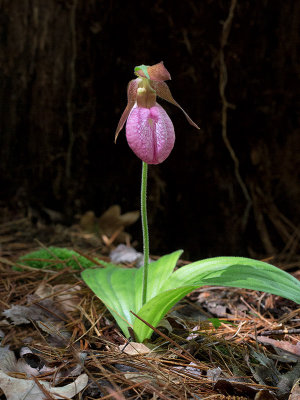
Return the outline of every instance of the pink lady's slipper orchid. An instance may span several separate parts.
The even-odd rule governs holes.
[[[173,124],[171,120],[165,111],[156,101],[156,95],[179,107],[184,113],[189,123],[198,129],[200,129],[190,118],[173,98],[167,84],[163,81],[171,79],[170,74],[164,66],[162,61],[158,64],[151,66],[142,65],[135,68],[135,74],[139,77],[129,82],[127,92],[128,98],[128,102],[119,122],[114,139],[116,140],[127,119],[126,130],[126,136],[129,146],[138,157],[147,164],[158,164],[164,161],[169,155],[174,145],[175,135]]]

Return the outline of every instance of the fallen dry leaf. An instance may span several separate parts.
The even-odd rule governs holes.
[[[252,348],[251,352],[252,356],[259,362],[259,366],[258,364],[254,369],[250,364],[249,366],[252,372],[254,377],[259,383],[259,384],[277,387],[276,391],[276,395],[281,399],[285,399],[290,392],[295,382],[299,378],[300,370],[300,361],[296,363],[294,367],[287,372],[283,374],[277,369],[274,361],[266,356],[265,354],[256,352]]]
[[[32,352],[29,348],[23,347],[20,351],[20,357],[17,361],[14,352],[10,351],[8,346],[4,347],[0,347],[0,369],[1,371],[10,375],[15,374],[24,374],[29,377],[36,376],[47,373],[48,374],[54,373],[56,372],[55,368],[50,368],[46,366],[44,360],[37,355],[32,353]]]
[[[71,398],[73,397],[78,393],[87,385],[88,380],[88,376],[85,374],[80,375],[75,381],[62,387],[55,387],[51,385],[51,383],[44,381],[38,381],[38,383],[31,379],[21,379],[10,375],[14,373],[21,372],[32,376],[37,375],[42,372],[47,372],[47,370],[33,368],[27,369],[31,366],[26,361],[24,357],[29,353],[24,353],[22,358],[17,361],[14,353],[7,347],[0,347],[0,387],[8,400],[34,400],[41,400],[44,396],[44,391],[48,391],[54,399]]]
[[[111,251],[109,255],[112,262],[116,264],[123,263],[133,263],[137,262],[139,264],[143,263],[143,254],[139,252],[138,252],[132,247],[123,244],[119,244],[116,248]]]
[[[291,391],[291,393],[288,400],[299,400],[300,398],[300,379],[298,379],[295,383]]]
[[[87,386],[88,380],[88,376],[85,374],[80,375],[75,381],[69,384],[62,387],[54,387],[49,383],[44,381],[40,381],[38,385],[31,379],[20,379],[12,377],[0,370],[0,387],[6,396],[7,400],[24,400],[26,397],[26,400],[40,400],[45,397],[42,389],[38,386],[42,385],[43,389],[49,392],[53,398],[57,399],[68,398],[72,398]]]
[[[109,238],[116,234],[117,236],[118,242],[125,242],[127,237],[129,239],[129,234],[122,232],[126,226],[128,226],[136,222],[140,215],[140,211],[134,211],[126,213],[121,215],[121,209],[119,205],[113,205],[106,210],[98,219],[93,211],[88,211],[81,217],[80,222],[80,226],[85,232],[92,233],[102,238],[104,236]]]
[[[34,294],[38,296],[42,299],[46,297],[51,297],[56,304],[65,312],[74,311],[81,300],[79,295],[75,293],[82,288],[78,285],[75,286],[70,284],[58,284],[53,286],[46,284],[41,284],[37,289]]]
[[[44,310],[36,310],[36,308],[16,305],[12,305],[10,308],[3,311],[2,315],[10,319],[14,325],[27,324],[28,324],[33,320],[41,319],[41,314]]]
[[[194,368],[198,365],[193,362],[190,362],[190,363],[187,367],[175,366],[174,365],[173,370],[178,370],[178,371],[187,373],[190,376],[199,377],[202,373],[202,371],[198,368]]]
[[[239,397],[239,396],[247,398],[253,398],[254,395],[256,399],[263,400],[277,400],[277,397],[271,391],[257,387],[257,386],[246,383],[235,381],[229,379],[221,378],[215,383],[214,388],[215,389],[222,394],[228,396],[235,396]]]
[[[99,218],[99,223],[100,229],[104,230],[106,234],[111,234],[115,232],[118,228],[123,227],[123,228],[130,225],[134,223],[138,220],[140,213],[139,211],[134,211],[125,213],[121,215],[121,209],[119,205],[113,205],[106,210]]]
[[[221,305],[215,302],[208,302],[207,304],[207,308],[210,313],[218,317],[226,317],[228,313],[227,312],[227,307],[223,305]]]
[[[133,342],[131,342],[126,345],[120,345],[119,348],[121,352],[131,355],[142,355],[150,353],[151,351],[148,347],[141,343]]]
[[[298,356],[300,356],[300,342],[299,342],[295,345],[287,341],[281,340],[276,340],[268,337],[262,336],[257,336],[256,339],[260,342],[264,344],[269,344],[273,346],[274,347],[279,348],[283,350]]]
[[[60,322],[66,320],[66,315],[58,308],[56,303],[50,298],[42,299],[41,300],[38,296],[30,295],[26,297],[30,305],[27,306],[13,305],[8,309],[4,310],[2,314],[7,318],[11,319],[11,320],[14,325],[27,324],[31,323],[31,321],[41,321],[46,322],[50,321],[55,323]]]
[[[158,380],[154,378],[154,376],[148,373],[133,373],[132,372],[124,374],[124,377],[129,380],[136,383],[142,383],[144,384],[152,382],[152,384],[157,385],[157,384],[159,381]]]
[[[222,371],[223,370],[219,367],[218,367],[211,369],[207,370],[207,378],[215,382],[220,378]]]

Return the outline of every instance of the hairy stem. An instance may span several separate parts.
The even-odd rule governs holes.
[[[144,263],[143,270],[143,281],[142,298],[142,302],[143,306],[146,303],[147,293],[148,269],[149,259],[149,235],[148,231],[147,210],[147,203],[146,205],[147,197],[147,180],[148,164],[142,161],[142,171],[141,194],[141,216],[142,220],[143,242]]]

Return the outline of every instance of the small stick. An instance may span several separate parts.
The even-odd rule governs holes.
[[[288,334],[300,334],[300,328],[289,329],[285,328],[284,329],[272,330],[265,331],[260,333],[260,336],[279,335]]]

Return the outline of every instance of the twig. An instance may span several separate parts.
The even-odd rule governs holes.
[[[285,328],[284,329],[272,330],[265,331],[260,333],[260,336],[279,335],[288,334],[300,334],[300,328],[295,328],[291,329]]]

